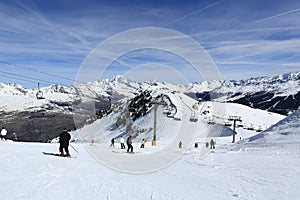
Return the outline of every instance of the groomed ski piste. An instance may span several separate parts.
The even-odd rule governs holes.
[[[151,146],[151,135],[141,135],[136,137],[133,144],[135,154],[128,154],[122,149],[117,138],[115,147],[110,147],[110,139],[123,133],[123,130],[114,129],[110,125],[114,122],[116,116],[112,115],[98,120],[72,133],[73,140],[84,143],[71,143],[70,151],[73,158],[43,155],[43,152],[58,153],[58,143],[29,143],[6,141],[0,141],[0,150],[1,180],[0,199],[170,199],[296,199],[300,196],[299,186],[300,174],[299,123],[300,115],[299,110],[287,118],[281,115],[247,107],[239,104],[210,102],[201,102],[197,110],[193,109],[196,101],[180,93],[168,93],[169,98],[177,107],[176,117],[170,118],[163,114],[164,108],[159,106],[157,112],[157,146]],[[236,143],[232,144],[232,138],[231,134],[215,133],[218,128],[207,123],[213,121],[217,124],[223,124],[230,116],[241,116],[243,126],[237,128]],[[153,110],[135,123],[140,125],[149,126],[153,124]],[[205,148],[205,143],[211,139],[216,141],[216,149]],[[148,138],[144,149],[139,148],[141,139]],[[194,111],[198,122],[189,121]],[[183,149],[177,148],[180,140],[183,144]],[[200,145],[195,149],[195,143]],[[261,128],[266,131],[258,132]],[[91,145],[92,140],[96,141]]]

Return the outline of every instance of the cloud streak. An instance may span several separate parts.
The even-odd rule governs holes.
[[[192,16],[199,13],[200,12],[204,11],[223,2],[226,0],[219,0],[219,1],[209,4],[209,5],[194,11],[181,17],[174,20],[166,24],[166,26],[173,24],[179,21],[184,20],[184,19]]]
[[[300,10],[300,8],[295,9],[291,10],[278,14],[268,17],[261,19],[251,23],[252,24],[258,23],[274,19],[285,15],[290,14],[297,12],[299,12]]]

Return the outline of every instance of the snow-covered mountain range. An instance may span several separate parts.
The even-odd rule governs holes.
[[[274,77],[261,77],[244,80],[230,81],[206,81],[199,83],[192,83],[185,85],[176,85],[164,82],[146,82],[140,83],[126,79],[126,78],[118,75],[110,79],[101,80],[69,87],[60,85],[53,85],[40,89],[43,93],[44,100],[37,100],[36,95],[39,89],[26,89],[17,84],[6,84],[0,83],[0,94],[1,100],[0,111],[21,111],[30,110],[44,106],[53,106],[67,111],[70,109],[65,106],[57,106],[57,102],[71,103],[75,100],[79,98],[83,100],[98,100],[104,97],[109,97],[118,100],[124,97],[132,97],[141,91],[148,90],[156,90],[179,91],[188,95],[194,98],[201,98],[205,100],[209,100],[228,101],[240,103],[252,107],[277,112],[283,114],[287,114],[297,110],[300,104],[300,72],[279,75]],[[6,101],[8,97],[10,100]]]
[[[72,114],[76,113],[76,106],[86,102],[92,102],[95,106],[95,112],[100,113],[107,110],[111,104],[125,98],[131,99],[145,91],[153,91],[176,92],[183,93],[197,100],[201,99],[206,101],[213,100],[224,102],[231,102],[243,104],[252,107],[279,113],[286,115],[295,111],[300,106],[300,73],[296,72],[273,77],[262,77],[236,81],[207,81],[200,83],[191,83],[187,85],[176,85],[164,82],[158,82],[150,81],[141,83],[129,80],[121,76],[116,76],[111,79],[101,80],[69,87],[60,85],[53,85],[38,89],[27,89],[17,84],[0,84],[0,115],[1,123],[12,130],[12,132],[18,132],[20,140],[29,141],[35,140],[40,141],[44,141],[53,137],[64,127],[71,129],[75,126]],[[41,98],[37,99],[38,92],[42,95]]]
[[[221,100],[243,104],[252,107],[279,113],[287,115],[297,110],[300,104],[300,71],[295,73],[289,73],[272,77],[264,77],[252,78],[247,80],[229,81],[214,81],[204,82],[200,84],[197,83],[193,84],[189,84],[188,89],[186,93],[193,97],[202,98],[206,100],[216,99],[220,101]]]

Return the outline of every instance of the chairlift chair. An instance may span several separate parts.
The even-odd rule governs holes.
[[[258,132],[262,132],[262,127],[260,125],[259,128],[255,131]]]
[[[230,123],[229,120],[224,120],[224,124],[223,122],[224,126],[229,127],[233,126],[232,125],[231,121]]]
[[[194,111],[191,115],[190,120],[190,122],[197,122],[198,121],[198,117],[194,114],[196,113]]]
[[[36,94],[36,98],[40,100],[41,99],[45,99],[43,95],[43,93],[40,89],[39,84],[38,82],[38,90]]]

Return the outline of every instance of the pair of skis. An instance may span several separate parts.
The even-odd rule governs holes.
[[[63,157],[61,154],[57,153],[43,152],[44,155],[54,156],[61,157],[72,158],[76,158],[78,157],[64,155]]]
[[[44,155],[48,155],[61,157],[76,158],[78,158],[73,156],[62,155],[58,153],[55,153],[43,152]],[[70,145],[73,149],[74,150],[79,154],[79,152],[71,145]]]

